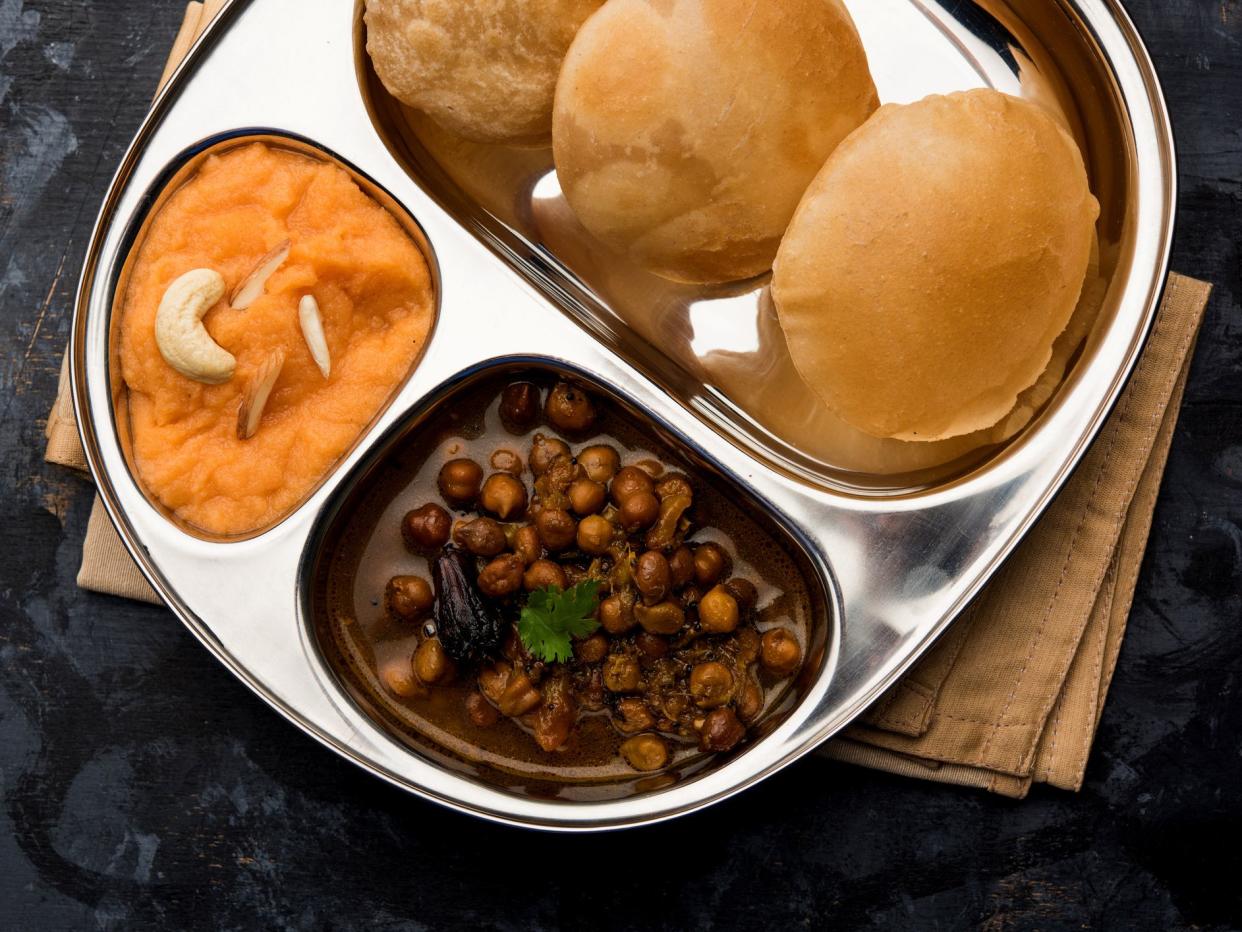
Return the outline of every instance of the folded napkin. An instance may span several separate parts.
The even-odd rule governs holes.
[[[88,522],[82,564],[77,577],[78,585],[89,590],[157,604],[162,602],[133,562],[110,521],[100,499],[96,496]],[[46,425],[47,446],[44,458],[49,462],[83,471],[88,470],[73,410],[68,378],[67,356],[61,367],[57,398]],[[156,91],[163,88],[198,38],[224,6],[227,0],[195,0],[188,4]]]
[[[1211,286],[1173,273],[1169,279],[1154,331],[1131,381],[1093,447],[1051,507],[981,595],[914,667],[854,724],[820,750],[828,757],[907,776],[977,787],[1020,799],[1035,782],[1073,790],[1080,788],[1090,748],[1118,656],[1198,330]],[[87,589],[155,603],[160,601],[129,556],[97,497],[88,524],[78,584]],[[86,467],[63,367],[58,397],[47,425],[47,460],[84,471]],[[223,4],[223,0],[190,3],[160,85],[166,80]]]
[[[900,774],[978,787],[1021,799],[1036,782],[1073,790],[1081,788],[1088,755],[1119,653],[1197,335],[1211,286],[1173,273],[1169,279],[1152,336],[1124,393],[1086,457],[1049,509],[977,599],[920,662],[855,723],[821,751],[830,757]]]

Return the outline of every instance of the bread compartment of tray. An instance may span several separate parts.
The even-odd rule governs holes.
[[[768,289],[769,276],[720,286],[681,285],[647,272],[594,239],[579,223],[561,193],[549,148],[519,148],[475,143],[453,136],[426,116],[400,103],[383,88],[366,52],[366,28],[359,2],[355,28],[355,52],[363,95],[376,131],[412,178],[477,237],[617,351],[673,391],[752,454],[821,486],[853,494],[892,496],[938,488],[984,469],[1036,425],[1091,360],[1094,341],[1108,327],[1130,264],[1135,232],[1128,219],[1132,195],[1132,143],[1112,78],[1087,33],[1075,28],[1070,13],[1052,3],[982,3],[967,17],[906,0],[846,2],[861,32],[882,102],[910,102],[928,94],[985,86],[1038,100],[1060,112],[1083,152],[1093,192],[1101,202],[1098,241],[1079,308],[1058,345],[1045,377],[1021,396],[1015,411],[990,430],[929,444],[872,438],[848,426],[819,401],[796,374]],[[957,19],[975,22],[973,34]]]
[[[169,166],[154,186],[144,210],[136,217],[132,234],[127,237],[126,256],[115,281],[109,325],[109,355],[108,366],[114,421],[126,464],[136,483],[153,507],[188,534],[205,540],[225,542],[246,540],[264,534],[299,510],[336,472],[342,462],[363,443],[417,368],[433,338],[439,311],[440,290],[438,269],[434,251],[419,224],[400,203],[355,167],[314,142],[280,133],[247,131],[239,134],[221,134],[186,151]],[[207,530],[177,515],[148,488],[136,463],[130,411],[130,389],[125,380],[121,360],[121,310],[137,257],[159,212],[182,187],[192,180],[210,159],[258,144],[280,152],[288,152],[343,170],[361,191],[391,217],[427,263],[430,293],[430,319],[426,336],[411,364],[392,385],[384,400],[340,453],[294,503],[275,518],[243,532],[229,533]],[[231,303],[238,288],[223,300]]]
[[[626,463],[650,454],[692,479],[698,519],[736,542],[748,572],[754,572],[762,594],[759,627],[773,627],[773,618],[789,618],[802,640],[803,662],[798,674],[765,687],[765,707],[742,746],[726,754],[703,754],[689,745],[677,747],[672,766],[656,774],[635,773],[618,760],[614,751],[582,750],[588,739],[572,736],[569,754],[541,751],[513,720],[500,719],[500,734],[473,730],[449,705],[461,703],[473,684],[464,678],[448,688],[433,687],[430,697],[401,698],[385,687],[378,674],[389,649],[408,654],[420,637],[420,623],[408,630],[392,624],[383,604],[384,581],[401,572],[430,578],[428,557],[405,549],[400,530],[402,515],[428,501],[441,502],[434,479],[440,462],[454,453],[487,463],[486,450],[500,441],[494,401],[501,386],[524,377],[548,384],[566,371],[559,366],[535,360],[491,365],[475,371],[429,400],[395,427],[339,490],[313,536],[304,577],[304,606],[314,644],[346,697],[412,752],[449,770],[520,795],[571,800],[606,800],[681,784],[743,754],[776,728],[830,670],[838,636],[834,589],[821,557],[753,492],[700,456],[689,443],[641,413],[641,400],[626,398],[578,371],[567,374],[603,401],[600,429],[572,448],[598,442],[619,445]],[[607,713],[599,712],[581,718],[595,743],[609,736]],[[525,452],[534,433],[549,430],[542,425],[521,436],[504,435],[508,444]],[[776,590],[784,593],[767,605],[762,600]],[[372,641],[375,631],[383,631],[387,640]],[[481,738],[493,744],[481,746],[470,742]]]

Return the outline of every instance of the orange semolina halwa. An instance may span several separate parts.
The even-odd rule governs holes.
[[[250,144],[211,158],[157,211],[135,258],[121,305],[119,359],[126,386],[134,459],[141,482],[151,495],[186,523],[213,534],[238,535],[262,528],[285,516],[306,497],[366,427],[419,358],[434,321],[434,295],[426,258],[392,215],[360,189],[348,173],[333,164],[262,144]],[[217,270],[227,285],[226,296],[202,320],[213,340],[236,357],[235,375],[224,384],[206,385],[181,375],[164,360],[155,338],[156,313],[167,287],[187,271],[200,268]],[[273,351],[284,351],[285,362],[253,438],[238,439],[238,408],[256,372]],[[264,294],[244,311],[229,307],[229,297],[265,255],[287,239],[290,255],[268,280]],[[312,357],[299,323],[298,302],[307,294],[317,299],[331,359],[330,377],[325,379]]]

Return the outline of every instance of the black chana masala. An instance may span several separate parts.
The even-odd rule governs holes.
[[[790,695],[809,645],[809,598],[791,559],[720,487],[679,463],[641,423],[573,383],[532,378],[484,387],[405,443],[343,536],[327,579],[330,635],[352,689],[370,708],[448,756],[512,778],[587,783],[662,773],[674,780],[745,744],[757,724]],[[670,782],[647,779],[644,788]]]

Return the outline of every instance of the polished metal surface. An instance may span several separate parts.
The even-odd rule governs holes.
[[[851,0],[858,21],[884,101],[985,84],[1038,97],[1061,111],[1081,142],[1103,210],[1100,226],[1101,303],[1072,373],[1034,422],[1014,437],[896,473],[847,461],[840,446],[815,447],[814,435],[779,410],[802,411],[794,394],[783,405],[745,387],[784,378],[772,368],[762,281],[700,293],[637,277],[573,233],[541,154],[516,152],[453,156],[378,96],[355,52],[356,9],[349,0],[233,0],[179,71],[128,151],[101,211],[79,291],[71,354],[74,399],[90,465],[109,513],[151,583],[202,642],[266,701],[326,745],[393,783],[453,807],[492,819],[569,831],[642,824],[689,812],[736,792],[805,754],[849,721],[919,656],[999,566],[1077,463],[1117,398],[1146,338],[1164,284],[1174,205],[1173,147],[1154,72],[1131,25],[1115,0],[1033,0],[979,3],[924,0]],[[725,476],[755,491],[808,553],[835,608],[822,619],[829,647],[813,687],[777,729],[719,768],[661,791],[609,802],[574,803],[517,796],[444,769],[409,751],[350,702],[315,648],[306,615],[307,574],[320,525],[386,433],[408,429],[447,389],[480,367],[511,358],[539,358],[586,372],[641,409]],[[289,518],[251,539],[221,543],[190,534],[149,502],[131,472],[114,402],[120,390],[111,354],[112,302],[130,249],[166,182],[205,151],[255,134],[283,136],[336,157],[418,222],[440,282],[439,322],[421,364],[357,446]]]

